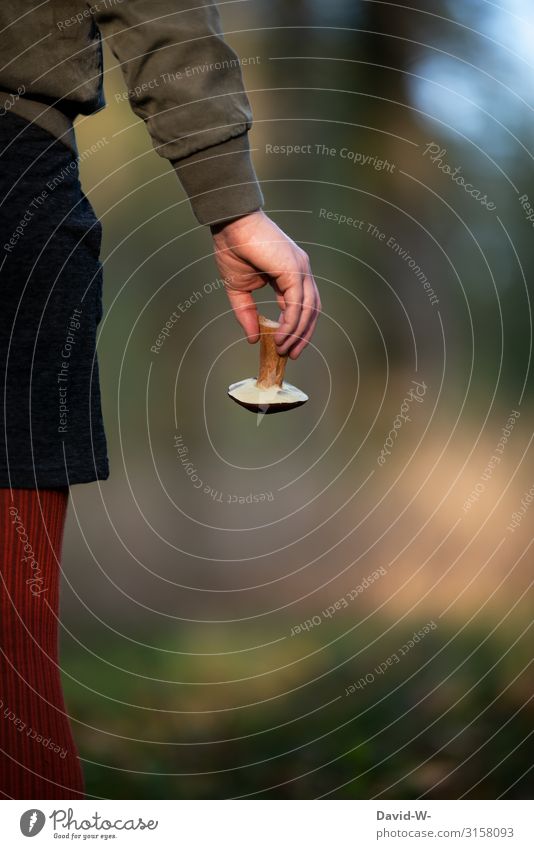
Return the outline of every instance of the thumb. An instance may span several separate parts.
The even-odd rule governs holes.
[[[256,343],[259,339],[260,334],[259,330],[258,317],[256,305],[251,293],[247,292],[240,292],[226,287],[228,297],[235,316],[242,328],[249,343]]]

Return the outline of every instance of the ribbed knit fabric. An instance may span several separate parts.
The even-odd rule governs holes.
[[[64,702],[58,660],[58,621],[60,558],[69,491],[67,487],[53,489],[0,489],[0,798],[25,799],[84,799],[84,779]]]

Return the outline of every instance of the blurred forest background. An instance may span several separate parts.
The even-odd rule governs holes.
[[[251,141],[268,212],[310,255],[325,309],[311,347],[288,367],[288,379],[311,395],[308,404],[291,413],[258,420],[226,398],[227,384],[256,373],[258,349],[245,343],[217,281],[208,229],[198,226],[172,170],[152,149],[148,135],[123,98],[125,84],[112,56],[106,51],[106,110],[77,124],[80,152],[100,142],[81,162],[82,185],[104,225],[105,304],[98,349],[112,476],[105,482],[73,487],[64,552],[62,663],[68,706],[85,769],[88,795],[98,798],[530,798],[532,794],[532,517],[525,494],[532,486],[532,325],[529,290],[534,265],[533,232],[526,204],[534,202],[533,140],[534,10],[527,0],[408,0],[402,5],[374,0],[251,0],[220,5],[227,39],[240,56],[255,118]],[[157,355],[150,348],[176,306],[183,312]],[[257,297],[271,318],[277,315],[268,290]],[[178,436],[187,448],[190,475],[175,447]]]

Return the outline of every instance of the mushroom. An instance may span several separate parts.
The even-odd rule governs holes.
[[[228,389],[229,396],[240,405],[253,412],[267,414],[285,411],[301,406],[308,400],[308,396],[303,392],[291,384],[283,380],[288,355],[279,355],[277,351],[274,336],[280,326],[279,322],[273,321],[261,315],[259,317],[260,337],[260,355],[259,374],[257,378],[250,378],[231,384]]]

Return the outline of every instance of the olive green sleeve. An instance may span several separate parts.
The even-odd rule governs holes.
[[[171,162],[189,198],[195,215],[200,223],[209,224],[243,215],[261,207],[264,201],[250,157],[248,133],[253,121],[250,104],[244,89],[239,59],[223,38],[219,14],[216,5],[199,0],[108,0],[92,6],[94,17],[105,41],[120,64],[128,90],[128,97],[132,110],[144,120],[156,151]]]

